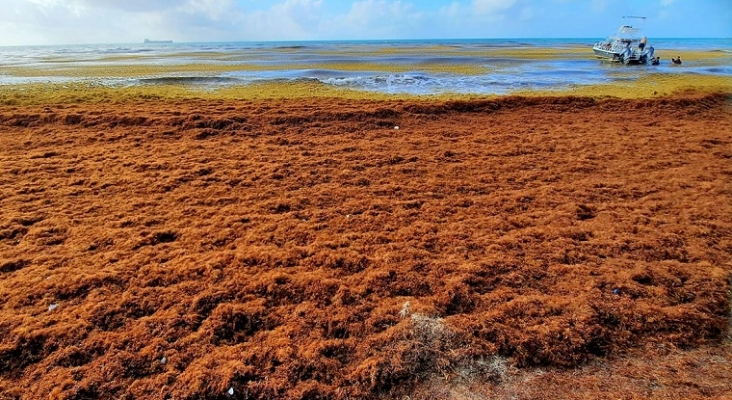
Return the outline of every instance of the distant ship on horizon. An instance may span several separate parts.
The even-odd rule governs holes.
[[[144,38],[144,43],[173,43],[173,41],[171,40],[151,40],[146,38],[145,40]]]

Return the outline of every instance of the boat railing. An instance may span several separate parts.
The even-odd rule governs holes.
[[[594,47],[600,49],[610,51],[614,48],[613,47],[612,43],[605,41],[599,41],[594,44]]]

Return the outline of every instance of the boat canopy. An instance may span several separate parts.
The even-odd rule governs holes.
[[[625,42],[629,42],[633,43],[638,42],[641,40],[640,28],[629,24],[625,24],[620,27],[616,33],[608,38],[608,40],[619,40]],[[641,20],[645,21],[646,17],[632,16],[624,16],[623,19]]]
[[[640,29],[629,25],[625,25],[621,27],[620,28],[616,36],[626,38],[637,38],[639,35]]]

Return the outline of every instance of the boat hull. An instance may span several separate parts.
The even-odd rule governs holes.
[[[623,49],[623,51],[619,51],[614,49],[606,49],[598,46],[594,46],[593,49],[594,54],[600,59],[627,64],[646,64],[653,56],[652,50],[639,51],[639,49]]]
[[[609,60],[613,62],[621,62],[622,60],[621,55],[618,53],[614,52],[610,50],[606,50],[597,48],[593,48],[594,53],[598,58],[603,59]]]

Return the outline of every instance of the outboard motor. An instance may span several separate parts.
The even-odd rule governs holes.
[[[627,46],[622,54],[622,60],[624,64],[628,64],[630,61],[632,50],[628,47]]]

